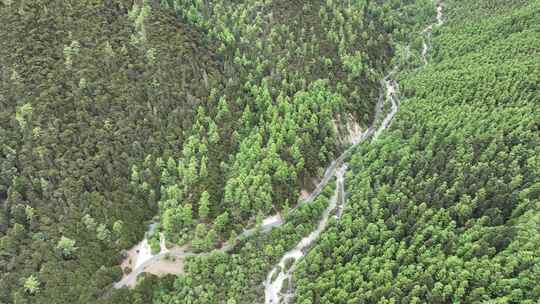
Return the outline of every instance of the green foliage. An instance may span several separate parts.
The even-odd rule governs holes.
[[[193,124],[195,116],[192,110],[207,103],[211,87],[220,90],[222,67],[214,45],[203,32],[167,13],[151,7],[151,1],[135,1],[140,7],[131,20],[127,11],[134,11],[131,1],[0,1],[0,60],[2,67],[0,81],[0,303],[96,303],[119,277],[120,252],[142,239],[146,226],[141,224],[156,215],[159,196],[158,169],[145,164],[156,161],[149,154],[169,154],[184,145],[184,131]],[[39,293],[31,295],[24,290],[24,280],[34,274],[42,282]],[[63,235],[69,238],[77,249],[55,248]],[[136,46],[132,45],[131,36],[137,40]]]
[[[202,193],[201,198],[199,202],[199,208],[198,215],[201,220],[207,220],[209,215],[210,210],[209,205],[209,195],[206,191]]]
[[[348,136],[339,136],[340,131],[347,134],[344,125],[358,120],[360,125],[368,125],[372,116],[378,90],[378,77],[389,57],[388,38],[378,31],[381,20],[373,18],[372,11],[377,11],[377,5],[362,1],[355,3],[338,2],[316,3],[246,1],[240,4],[224,0],[214,2],[173,0],[161,2],[163,7],[175,12],[180,18],[208,32],[208,37],[220,43],[219,53],[224,59],[224,77],[228,79],[221,91],[213,87],[206,107],[192,107],[196,121],[185,130],[186,139],[176,153],[153,155],[162,160],[155,164],[160,171],[155,188],[159,190],[159,206],[162,222],[166,221],[170,224],[172,215],[178,213],[179,206],[191,205],[194,223],[213,221],[226,210],[231,222],[216,228],[223,242],[232,229],[240,230],[258,215],[267,216],[275,210],[282,210],[284,202],[296,200],[299,188],[312,188],[312,181],[346,143]],[[164,225],[167,238],[174,242],[182,243],[189,239],[189,231],[171,225]],[[363,29],[369,40],[366,44],[356,33],[356,29]],[[140,184],[154,180],[155,176],[150,175],[141,180],[137,175]],[[137,5],[130,14],[134,20],[140,11]],[[302,14],[290,14],[297,10]]]
[[[233,300],[237,303],[257,303],[260,296],[257,292],[266,275],[286,251],[292,248],[304,237],[316,228],[318,222],[323,212],[328,206],[330,196],[334,193],[335,183],[330,183],[316,200],[308,204],[302,204],[285,218],[285,224],[266,233],[258,232],[251,236],[240,240],[234,247],[232,253],[226,253],[215,251],[209,254],[188,258],[185,262],[186,273],[175,279],[174,284],[163,286],[159,295],[154,298],[154,303],[166,304],[173,303],[218,303],[226,299]],[[212,230],[207,232],[204,224],[199,224],[196,229],[195,236],[192,242],[192,247],[201,250],[209,250],[212,245]]]
[[[428,65],[421,69],[409,69],[399,76],[404,99],[390,131],[379,140],[360,147],[351,160],[352,173],[347,181],[348,207],[341,221],[330,226],[318,243],[298,266],[295,276],[297,303],[448,303],[536,303],[540,298],[540,290],[535,283],[540,277],[536,264],[540,262],[539,213],[540,204],[538,155],[540,142],[538,100],[535,88],[540,72],[540,64],[531,55],[540,43],[538,38],[540,9],[539,3],[516,1],[443,1],[449,20],[435,32],[432,43],[435,49]]]
[[[20,126],[20,127],[24,129],[28,124],[28,121],[32,119],[31,118],[33,111],[32,105],[28,103],[26,103],[17,109],[16,116],[17,117],[15,117],[18,122]]]
[[[122,235],[122,231],[124,224],[121,220],[117,220],[119,221],[114,222],[113,227],[113,231],[114,233],[117,237]]]
[[[364,128],[374,120],[380,78],[397,61],[405,70],[398,75],[403,101],[390,132],[375,143],[358,148],[351,162],[352,175],[347,178],[347,208],[339,222],[331,218],[328,229],[297,268],[293,283],[298,303],[434,303],[463,302],[532,303],[540,298],[538,264],[539,125],[538,120],[538,2],[522,0],[444,1],[446,26],[434,29],[428,66],[419,70],[423,39],[417,34],[436,17],[433,0],[346,1],[231,0],[93,1],[1,1],[0,6],[0,219],[0,303],[260,303],[260,283],[282,255],[312,230],[328,202],[329,190],[312,203],[294,209],[300,190],[310,190],[327,165],[348,145],[350,124]],[[110,291],[111,284],[121,278],[121,252],[142,239],[147,221],[156,215],[167,242],[186,245],[205,254],[185,260],[185,274],[175,278],[144,275],[136,289]],[[237,240],[240,231],[279,211],[287,222],[282,227]],[[148,237],[153,252],[160,251],[160,232]],[[230,253],[210,252],[228,240],[234,247]]]
[[[108,228],[103,224],[98,225],[98,226],[96,230],[97,234],[97,239],[101,241],[108,242],[110,241],[110,236],[111,234]]]
[[[154,235],[150,237],[148,242],[149,242],[150,247],[152,255],[153,254],[157,254],[161,251],[160,240],[159,235]]]
[[[77,248],[75,247],[76,241],[75,241],[64,236],[62,236],[60,240],[58,242],[56,247],[60,252],[64,258],[70,258],[75,252]]]
[[[33,295],[39,292],[40,288],[40,283],[37,278],[33,275],[30,275],[24,282],[24,290],[30,294]]]

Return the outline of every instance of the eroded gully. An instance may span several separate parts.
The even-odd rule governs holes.
[[[317,197],[329,181],[335,176],[336,178],[336,187],[335,192],[321,218],[316,229],[303,239],[291,250],[285,253],[279,262],[268,274],[264,284],[265,298],[265,304],[273,304],[288,303],[290,299],[294,296],[294,292],[291,288],[291,279],[297,263],[306,253],[326,227],[330,215],[336,210],[336,218],[340,219],[346,202],[346,194],[344,190],[345,176],[347,165],[344,161],[349,155],[354,147],[363,142],[369,139],[376,140],[384,130],[388,128],[399,108],[398,85],[397,81],[392,78],[398,70],[400,66],[396,66],[385,76],[381,82],[381,95],[377,103],[374,124],[367,129],[363,134],[354,140],[352,146],[344,152],[328,167],[322,180],[308,198],[305,202],[310,202]],[[421,57],[424,65],[428,63],[427,56],[430,46],[426,40],[430,40],[432,31],[434,26],[439,26],[443,24],[443,6],[442,1],[436,1],[437,21],[424,29],[420,34],[425,37],[421,53]],[[391,103],[391,108],[385,116],[377,128],[376,125],[380,118],[385,101]],[[289,290],[282,290],[284,281],[288,282]]]
[[[398,110],[399,102],[397,94],[398,84],[392,77],[397,71],[399,67],[397,66],[381,80],[381,94],[376,105],[374,123],[363,133],[352,139],[352,145],[330,164],[321,180],[310,194],[301,204],[311,203],[334,176],[337,180],[335,193],[330,202],[315,230],[302,240],[291,250],[284,255],[278,264],[270,271],[264,284],[265,292],[265,304],[287,303],[293,295],[292,291],[282,293],[281,288],[286,280],[290,281],[297,262],[302,258],[326,227],[329,217],[335,209],[336,218],[340,218],[346,204],[344,185],[347,166],[344,161],[357,145],[369,139],[376,140],[384,130],[388,128]],[[159,275],[170,273],[182,273],[182,262],[186,257],[195,256],[204,256],[210,254],[209,252],[201,253],[193,253],[185,247],[176,247],[168,250],[164,245],[164,240],[161,235],[161,251],[155,255],[151,253],[148,244],[148,239],[146,238],[134,247],[136,253],[134,257],[135,261],[134,269],[113,285],[114,288],[133,287],[136,283],[136,279],[138,275],[154,267],[159,269],[151,273]],[[434,26],[439,26],[443,24],[442,1],[437,1],[437,22],[428,26],[421,33],[425,38],[421,54],[422,60],[427,65],[427,53],[430,47],[426,42],[430,37]],[[258,229],[264,233],[283,224],[283,218],[278,214],[266,218],[260,227],[244,230],[237,239],[250,236]],[[384,102],[390,102],[391,107],[382,120],[379,126],[375,125],[381,121]],[[232,249],[232,244],[225,243],[218,251],[226,252]],[[285,269],[285,262],[290,259],[295,260],[289,268]],[[160,264],[170,264],[177,267],[156,267]]]

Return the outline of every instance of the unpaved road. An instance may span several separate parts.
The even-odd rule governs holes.
[[[136,267],[128,274],[125,274],[121,280],[113,285],[114,288],[133,287],[137,284],[137,278],[142,272],[151,273],[160,276],[168,274],[179,274],[183,273],[183,265],[185,257],[198,256],[205,256],[210,254],[211,252],[196,253],[192,252],[188,246],[178,247],[178,246],[171,249],[166,249],[164,245],[164,238],[162,238],[161,253],[147,257],[147,250],[143,249],[143,244],[147,244],[146,236],[145,239],[131,249],[134,252],[121,264],[124,266],[129,266],[129,260],[135,260]],[[261,226],[245,230],[238,236],[237,240],[244,237],[248,237],[254,234],[258,229],[263,233],[269,232],[273,228],[282,225],[283,221],[280,215],[274,215],[263,220]],[[225,243],[217,251],[225,252],[230,251],[233,247],[231,244]],[[138,255],[144,255],[144,261],[140,263],[136,259],[143,257]],[[151,225],[150,231],[156,226]]]
[[[344,176],[346,168],[344,161],[356,146],[368,139],[376,140],[384,130],[388,128],[399,107],[399,99],[397,95],[398,84],[392,77],[399,67],[395,67],[381,82],[382,92],[376,105],[375,122],[364,132],[352,140],[353,145],[342,153],[337,159],[332,162],[326,170],[322,179],[308,197],[299,204],[312,202],[333,177],[337,176],[336,192],[328,208],[324,213],[315,231],[301,241],[293,250],[289,251],[271,271],[268,275],[265,284],[265,303],[276,304],[282,300],[286,303],[292,294],[282,295],[280,291],[284,280],[290,280],[295,264],[304,255],[304,251],[312,245],[326,226],[328,217],[333,209],[338,208],[337,217],[340,218],[345,206]],[[179,274],[183,272],[183,261],[186,257],[210,255],[210,252],[200,253],[192,253],[185,247],[178,247],[168,250],[162,250],[162,252],[147,259],[119,281],[114,284],[113,288],[132,287],[136,285],[137,276],[144,272],[152,273],[158,275],[171,274]],[[283,218],[278,214],[269,217],[263,221],[261,227],[244,230],[237,238],[251,236],[258,228],[264,233],[283,224]],[[429,25],[422,33],[427,35],[429,40],[433,27],[443,25],[442,1],[437,1],[437,23]],[[377,128],[375,124],[379,120],[385,100],[391,102],[391,108]],[[424,40],[422,55],[423,64],[427,64],[427,53],[430,47]],[[285,271],[283,267],[284,263],[289,258],[295,258],[292,268]],[[225,243],[218,251],[226,252],[232,249],[233,245]],[[275,281],[270,280],[279,271]]]

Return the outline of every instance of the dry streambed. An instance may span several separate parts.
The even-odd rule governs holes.
[[[398,67],[396,67],[381,81],[382,93],[376,106],[376,123],[379,123],[384,102],[390,102],[391,108],[386,114],[378,127],[374,124],[362,133],[356,128],[349,134],[352,146],[335,159],[326,170],[322,179],[311,193],[303,192],[302,203],[310,203],[319,195],[322,190],[335,175],[337,180],[335,193],[314,231],[304,238],[291,250],[284,255],[278,264],[270,271],[264,284],[265,303],[270,304],[287,303],[293,296],[293,290],[282,292],[283,283],[286,281],[290,282],[296,263],[303,257],[326,227],[330,215],[337,209],[336,216],[339,218],[346,204],[344,185],[347,166],[344,161],[349,155],[354,147],[368,139],[376,140],[381,133],[390,125],[399,108],[398,89],[398,83],[392,78]],[[133,287],[136,283],[137,276],[144,272],[150,273],[160,276],[167,274],[183,274],[183,262],[186,257],[207,255],[210,253],[191,253],[189,246],[166,248],[164,235],[160,233],[160,253],[152,254],[148,240],[148,235],[151,235],[156,226],[155,223],[149,226],[149,230],[142,241],[127,251],[127,256],[121,265],[124,272],[122,280],[114,284],[114,288]],[[421,55],[423,63],[427,65],[427,54],[430,48],[429,41],[434,26],[439,26],[443,24],[443,5],[441,0],[436,3],[437,11],[437,22],[428,26],[421,34],[425,36]],[[281,216],[277,214],[264,219],[260,228],[264,233],[283,224]],[[255,232],[255,228],[244,230],[238,238],[249,236]],[[218,251],[229,251],[233,247],[229,244],[225,243]]]
[[[316,230],[312,232],[309,236],[301,240],[296,247],[286,253],[279,262],[269,273],[264,284],[265,304],[273,304],[287,303],[294,297],[294,292],[291,288],[292,284],[291,279],[297,262],[302,258],[324,230],[327,224],[329,216],[334,209],[338,208],[337,217],[339,219],[344,208],[346,200],[346,194],[344,190],[344,174],[348,165],[342,163],[346,158],[350,150],[367,139],[376,140],[384,130],[388,128],[399,107],[398,84],[393,78],[394,73],[398,70],[399,66],[395,66],[392,70],[381,82],[382,89],[382,93],[376,106],[376,119],[373,125],[353,142],[353,146],[345,151],[339,158],[334,161],[326,172],[323,181],[315,191],[311,193],[309,199],[313,200],[328,181],[335,175],[337,179],[336,190],[335,194],[320,220]],[[439,26],[443,24],[443,12],[442,1],[437,1],[436,5],[437,15],[437,22],[426,27],[420,34],[427,36],[424,40],[423,47],[421,54],[424,64],[427,64],[427,54],[430,48],[426,40],[429,40],[434,26]],[[384,101],[390,102],[391,108],[382,120],[381,124],[377,128],[375,125],[379,119]],[[288,282],[287,289],[283,291],[283,286],[284,282]],[[335,169],[339,166],[338,170]]]

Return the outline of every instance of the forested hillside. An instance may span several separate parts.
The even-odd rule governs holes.
[[[91,303],[112,282],[120,277],[120,251],[140,239],[145,228],[142,222],[158,212],[153,202],[137,195],[130,184],[131,166],[139,163],[149,154],[177,150],[184,142],[184,130],[192,125],[198,105],[206,105],[211,88],[219,90],[223,81],[223,65],[217,52],[218,46],[210,41],[203,32],[159,10],[134,10],[130,1],[4,1],[0,2],[0,62],[0,273],[0,303]]]
[[[113,281],[120,279],[120,252],[141,238],[147,220],[158,213],[169,242],[180,244],[218,232],[223,241],[260,216],[294,205],[301,187],[312,188],[311,180],[321,174],[321,170],[350,139],[347,129],[359,130],[372,120],[380,75],[391,55],[391,47],[377,16],[365,1],[357,4],[246,1],[238,6],[231,2],[133,1],[7,1],[0,2],[1,38],[1,113],[0,256],[1,281],[0,301],[10,303],[88,303],[98,300]],[[303,14],[290,14],[299,9]]]
[[[536,1],[445,1],[446,24],[436,29],[432,43],[434,50],[427,66],[402,73],[400,81],[403,96],[402,105],[391,130],[377,142],[361,146],[352,159],[347,187],[349,208],[340,222],[334,223],[302,262],[296,273],[296,303],[534,303],[540,299],[540,272],[537,265],[540,261],[540,149],[540,113],[538,109],[540,65],[537,59],[540,46],[540,4]]]
[[[262,2],[253,0],[236,3],[226,0],[209,2],[175,1],[163,1],[163,9],[208,32],[208,36],[218,41],[220,53],[223,57],[226,86],[223,91],[214,90],[215,103],[208,109],[198,108],[194,125],[185,131],[187,142],[173,154],[152,154],[142,167],[134,167],[133,182],[143,191],[147,185],[157,191],[155,198],[160,209],[160,223],[169,240],[181,244],[191,240],[196,224],[201,223],[219,233],[221,240],[226,240],[232,230],[238,231],[258,216],[268,215],[295,204],[301,188],[313,188],[312,179],[322,174],[322,170],[349,141],[353,131],[358,132],[372,121],[380,76],[390,58],[391,48],[379,14],[374,13],[380,6],[367,2],[272,1]],[[224,227],[212,227],[212,221],[227,218]]]
[[[540,65],[540,2],[533,0],[443,0],[324,0],[212,0],[0,0],[0,303],[204,304],[209,303],[270,303],[264,289],[284,271],[292,273],[281,289],[292,303],[535,303],[540,301]],[[188,248],[188,256],[175,260],[184,274],[160,277],[143,273],[134,289],[112,287],[132,270],[121,269],[126,250],[140,241],[150,221],[157,225],[148,242],[155,252],[162,246]],[[303,244],[300,258],[285,259],[298,244]],[[263,220],[277,216],[280,223],[263,230]],[[323,232],[308,243],[304,240],[318,229]],[[437,9],[444,9],[444,26],[437,17]],[[336,172],[338,167],[347,171],[344,178]]]

